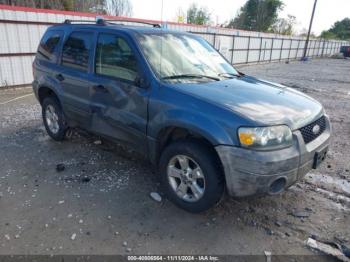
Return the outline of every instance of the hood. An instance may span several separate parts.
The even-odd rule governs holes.
[[[308,124],[323,114],[323,108],[321,104],[307,95],[293,89],[277,84],[257,79],[252,77],[244,76],[245,77],[236,78],[222,81],[218,81],[207,83],[190,84],[186,83],[177,84],[171,86],[184,92],[224,107],[244,117],[256,122],[260,126],[271,125],[286,124],[293,130],[297,129]]]

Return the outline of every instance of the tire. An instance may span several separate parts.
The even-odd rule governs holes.
[[[207,210],[220,201],[224,192],[224,179],[219,161],[211,148],[195,140],[180,140],[172,143],[163,150],[159,163],[159,170],[161,177],[162,186],[169,200],[179,207],[187,211],[194,213],[198,213]],[[186,165],[186,161],[191,171],[187,171],[187,176],[182,167]],[[196,164],[199,167],[201,172],[196,168]],[[184,196],[183,192],[187,192]],[[184,160],[187,156],[187,161]],[[183,190],[186,186],[188,188]],[[180,174],[181,178],[178,177]]]
[[[53,139],[57,141],[61,141],[64,140],[66,131],[67,129],[62,109],[61,108],[60,104],[56,98],[51,96],[50,97],[46,97],[43,101],[42,106],[42,116],[44,125],[47,132],[49,136]],[[51,118],[51,123],[50,121]]]

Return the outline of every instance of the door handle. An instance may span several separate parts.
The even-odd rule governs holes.
[[[108,93],[108,89],[104,86],[102,85],[95,85],[94,84],[93,89],[98,92]]]
[[[65,78],[64,78],[62,74],[57,74],[56,76],[56,80],[57,78],[60,82],[64,81]]]

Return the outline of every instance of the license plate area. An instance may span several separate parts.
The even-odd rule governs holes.
[[[327,154],[328,148],[329,147],[326,147],[321,150],[315,152],[313,164],[312,168],[315,169],[325,160]]]

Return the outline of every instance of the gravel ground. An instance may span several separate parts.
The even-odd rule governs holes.
[[[325,256],[313,257],[319,253],[306,247],[305,240],[311,236],[321,241],[350,245],[350,117],[350,60],[322,59],[304,63],[298,62],[259,65],[240,67],[242,72],[287,85],[300,90],[322,102],[331,119],[334,133],[328,158],[319,169],[311,172],[305,179],[278,196],[270,196],[237,200],[227,199],[211,210],[198,215],[190,214],[177,208],[164,198],[160,203],[150,198],[150,192],[160,192],[158,178],[151,166],[141,157],[118,145],[111,144],[84,133],[74,131],[65,142],[55,142],[48,137],[42,125],[40,107],[29,89],[9,90],[0,91],[0,241],[0,254],[237,254],[247,254],[264,255],[264,251],[270,251],[274,254],[307,255],[293,258],[299,260],[330,261]],[[56,170],[57,164],[63,164],[64,170]]]

